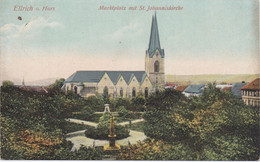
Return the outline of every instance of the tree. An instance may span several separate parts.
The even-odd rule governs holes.
[[[11,81],[7,80],[2,82],[2,87],[10,87],[14,86],[14,83]]]
[[[131,99],[131,110],[134,111],[144,111],[145,109],[145,98],[142,96],[138,95],[138,96]]]
[[[207,86],[209,87],[205,89],[200,97],[194,97],[187,99],[176,93],[168,91],[160,92],[157,96],[153,96],[148,100],[147,107],[148,111],[145,113],[144,117],[146,121],[145,123],[144,130],[146,135],[152,138],[165,141],[176,146],[176,142],[184,148],[188,148],[192,151],[187,151],[189,157],[193,158],[190,160],[254,160],[258,159],[259,151],[258,141],[259,123],[258,110],[246,105],[240,100],[231,97],[230,93],[223,92],[216,88],[214,83]],[[181,156],[177,155],[178,151],[176,151],[176,158]]]

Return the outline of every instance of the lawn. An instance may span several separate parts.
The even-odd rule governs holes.
[[[79,124],[73,123],[66,121],[64,121],[63,126],[63,130],[62,128],[63,133],[67,134],[68,133],[77,131],[84,130],[88,128],[88,126]]]

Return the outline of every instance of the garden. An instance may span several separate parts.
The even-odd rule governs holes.
[[[103,98],[99,96],[94,96],[84,99],[72,93],[64,93],[59,90],[63,80],[58,80],[48,88],[48,93],[41,93],[22,90],[18,87],[14,86],[12,82],[5,81],[1,87],[1,158],[13,160],[28,160],[32,159],[37,160],[100,160],[105,156],[102,147],[93,147],[81,146],[78,150],[72,151],[73,144],[65,138],[67,133],[85,130],[82,135],[97,139],[107,139],[107,135],[109,131],[109,121],[110,115],[106,113],[103,114],[94,112],[103,112],[105,103],[110,104],[110,110],[118,113],[115,121],[118,125],[115,130],[119,140],[129,138],[129,129],[143,132],[148,138],[144,141],[133,144],[126,145],[121,147],[120,154],[116,159],[123,160],[257,160],[259,155],[259,110],[254,107],[245,105],[240,99],[233,98],[230,93],[221,91],[212,82],[203,92],[201,96],[187,98],[180,93],[172,90],[166,90],[150,96],[146,99],[141,96],[131,99],[126,99],[122,98],[114,99]],[[73,118],[98,123],[96,128],[81,124],[71,123],[64,119]],[[137,123],[131,123],[129,122],[141,118],[145,120]],[[128,122],[130,123],[125,125],[119,125],[123,122]]]

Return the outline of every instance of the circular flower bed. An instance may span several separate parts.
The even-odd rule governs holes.
[[[96,139],[104,140],[108,140],[110,138],[108,138],[110,127],[110,114],[108,113],[104,113],[103,116],[100,117],[98,126],[97,128],[91,127],[89,126],[85,132],[86,137]],[[129,131],[124,127],[119,125],[115,125],[115,132],[117,141],[119,139],[127,138],[129,135]]]
[[[108,139],[109,132],[109,128],[100,126],[96,128],[92,127],[89,126],[85,132],[86,137],[96,139],[104,140],[108,140],[109,138]],[[129,137],[129,133],[127,129],[124,127],[119,125],[115,125],[115,130],[116,138],[117,140]]]

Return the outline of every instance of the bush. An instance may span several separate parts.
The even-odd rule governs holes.
[[[223,92],[216,88],[214,84],[209,84],[200,97],[183,98],[182,95],[175,92],[166,90],[149,98],[147,104],[148,111],[144,115],[145,122],[144,129],[145,134],[149,137],[167,142],[174,145],[177,141],[182,147],[179,148],[189,148],[188,155],[192,159],[184,159],[187,160],[257,160],[259,155],[259,115],[259,110],[245,104],[240,100],[232,97],[229,93]],[[175,151],[176,157],[181,157],[182,150]]]
[[[104,106],[105,102],[103,98],[99,96],[90,96],[85,99],[85,104],[90,107],[93,111],[97,112],[101,112],[104,111]]]
[[[110,129],[106,127],[100,126],[96,128],[89,126],[85,132],[86,137],[95,139],[104,140],[109,140],[108,136],[109,134]],[[115,125],[115,130],[116,138],[117,140],[129,137],[129,133],[127,129],[124,127],[119,125]]]
[[[123,147],[119,156],[117,160],[187,160],[192,160],[192,150],[180,144],[177,144],[173,145],[161,140],[149,139],[149,138],[142,142],[138,142],[137,144],[126,147]]]
[[[135,111],[143,111],[141,112],[145,111],[145,98],[142,96],[138,96],[136,97],[131,99],[131,106],[132,106],[130,110]]]
[[[127,114],[128,116],[129,111],[123,106],[119,106],[117,109],[117,111],[120,117],[126,118]]]
[[[110,129],[110,114],[108,113],[104,113],[102,117],[100,117],[99,123],[97,127],[98,128],[90,127],[85,131],[86,138],[87,137],[97,139],[107,140],[109,139],[108,137]],[[115,132],[117,136],[116,135],[116,139],[120,139],[125,138],[129,136],[129,132],[128,131],[125,127],[118,125],[115,124]]]
[[[71,152],[72,145],[64,139],[64,133],[67,132],[66,128],[66,124],[63,119],[71,116],[72,112],[77,111],[85,105],[84,100],[74,94],[52,93],[38,93],[34,91],[27,90],[23,90],[11,84],[4,83],[1,87],[1,142],[1,156],[3,159],[18,160],[22,159],[29,160],[29,159],[42,160],[66,159],[71,160],[82,159],[86,160],[95,159],[102,159],[102,152],[98,149],[83,148],[75,152]],[[78,129],[78,126],[72,126],[67,129]],[[62,133],[62,129],[64,129]]]
[[[2,87],[10,87],[14,86],[14,83],[11,81],[7,80],[2,82]]]

